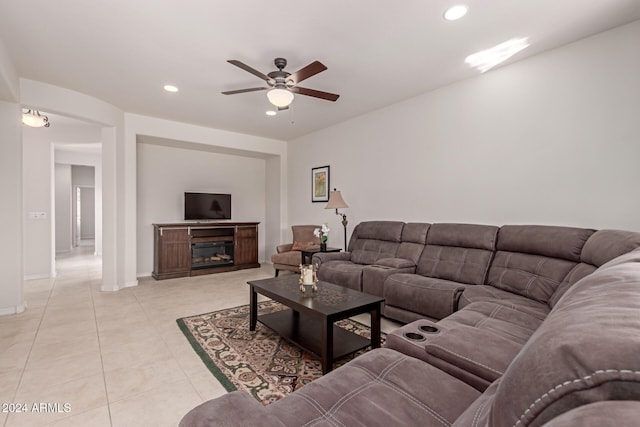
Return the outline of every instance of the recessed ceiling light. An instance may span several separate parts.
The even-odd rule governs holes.
[[[465,60],[466,63],[484,73],[495,66],[505,61],[512,56],[529,46],[528,42],[528,38],[512,39],[488,49],[476,53],[468,56]]]
[[[468,10],[468,7],[464,5],[455,5],[446,10],[443,16],[445,20],[452,21],[457,20],[465,16]]]
[[[170,92],[178,92],[179,90],[176,86],[170,85],[165,85],[164,88],[165,91]]]
[[[266,115],[271,116],[275,116],[277,113],[278,112],[271,110],[269,110],[265,112]]]

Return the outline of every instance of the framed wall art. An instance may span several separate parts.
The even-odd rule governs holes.
[[[312,202],[328,202],[329,197],[330,179],[330,168],[331,167],[327,166],[312,168]]]

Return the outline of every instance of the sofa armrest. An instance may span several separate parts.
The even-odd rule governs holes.
[[[312,264],[316,264],[320,267],[324,262],[336,260],[349,261],[351,257],[351,252],[318,252],[313,254],[312,260]]]
[[[382,265],[375,263],[377,264],[365,266],[362,270],[362,291],[369,294],[384,297],[384,282],[389,276],[400,273],[415,273],[415,266],[412,262],[410,267],[403,268],[398,268],[387,265]],[[391,258],[387,258],[387,260],[394,260]],[[402,265],[400,262],[396,265]],[[392,262],[387,263],[392,265]]]
[[[449,329],[443,333],[431,335],[425,346],[425,351],[431,356],[428,360],[432,364],[447,371],[447,365],[452,365],[485,380],[490,383],[501,377],[508,366],[522,348],[522,344],[518,343],[492,331],[464,325],[460,325]]]
[[[388,267],[397,269],[401,269],[414,268],[416,267],[415,263],[409,260],[401,258],[384,258],[376,261],[374,265]]]
[[[433,319],[442,319],[457,311],[459,298],[465,288],[464,284],[426,277],[416,274],[393,274],[384,281],[384,289],[385,305],[399,308]]]
[[[286,244],[278,245],[276,248],[277,253],[290,252],[293,246],[292,242],[288,244]]]
[[[185,415],[179,423],[179,427],[200,427],[219,426],[223,427],[256,425],[263,426],[284,427],[283,423],[273,415],[267,412],[261,404],[246,392],[236,391],[222,396],[216,399],[210,400],[194,408]]]

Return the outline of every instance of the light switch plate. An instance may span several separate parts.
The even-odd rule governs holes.
[[[29,212],[28,214],[28,218],[31,219],[46,219],[47,217],[47,213],[45,212]]]

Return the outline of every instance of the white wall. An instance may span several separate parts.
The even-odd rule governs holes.
[[[18,74],[2,40],[0,40],[0,100],[11,102],[18,102],[19,94],[19,79]]]
[[[55,216],[56,220],[55,225],[55,247],[56,253],[68,253],[72,248],[72,215],[71,211],[72,207],[72,191],[71,166],[64,164],[55,164],[55,193],[54,197],[55,203]]]
[[[153,223],[182,221],[184,217],[184,204],[183,195],[184,191],[219,193],[230,193],[232,197],[232,221],[257,221],[261,223],[259,230],[259,259],[264,259],[266,189],[265,184],[265,159],[245,157],[143,143],[137,143],[137,206],[138,276],[150,275],[153,268]]]
[[[52,275],[51,263],[52,257],[52,229],[51,225],[54,218],[51,208],[52,204],[51,188],[52,164],[51,145],[46,136],[50,134],[48,128],[35,128],[23,127],[22,143],[23,147],[23,189],[25,222],[24,227],[24,249],[25,253],[24,266],[24,279],[31,279],[46,278]],[[46,217],[34,219],[30,217],[29,212],[43,212]]]
[[[289,212],[291,223],[329,222],[335,232],[330,234],[330,245],[342,244],[340,217],[309,201],[311,167],[331,164],[331,186],[340,189],[348,205],[349,231],[360,221],[378,219],[435,222],[464,222],[496,224],[521,223],[626,229],[640,231],[640,199],[637,195],[637,184],[640,180],[640,78],[640,22],[635,22],[479,76],[368,114],[298,139],[289,144]]]
[[[2,207],[0,211],[0,223],[3,227],[2,242],[0,246],[0,315],[16,313],[24,311],[23,288],[23,210],[22,187],[22,154],[20,112],[20,108],[18,104],[0,101],[0,200],[2,200]]]
[[[268,201],[265,208],[265,225],[264,223],[265,235],[264,241],[265,249],[264,260],[270,263],[271,255],[275,252],[275,248],[282,243],[282,224],[286,222],[286,218],[281,217],[281,212],[286,212],[286,200],[284,196],[286,189],[286,181],[281,177],[282,171],[287,169],[282,166],[285,160],[280,156],[273,156],[265,160],[266,173],[265,182],[265,190]]]

